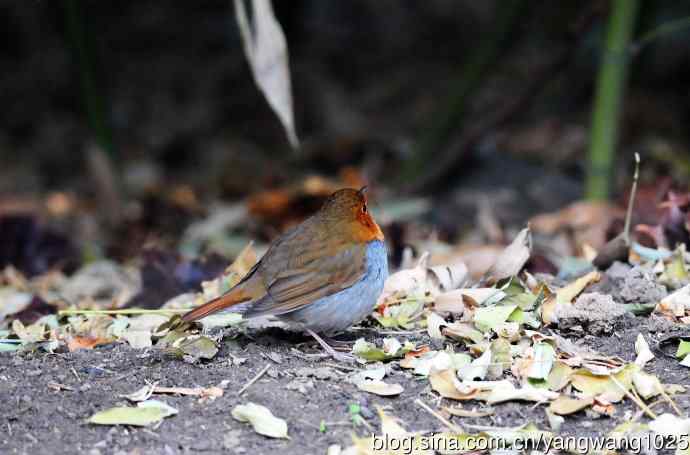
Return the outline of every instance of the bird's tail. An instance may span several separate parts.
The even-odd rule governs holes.
[[[239,304],[250,301],[253,299],[240,285],[233,288],[225,294],[202,305],[190,311],[182,316],[182,321],[187,322],[195,321],[203,318],[211,314],[222,311]]]

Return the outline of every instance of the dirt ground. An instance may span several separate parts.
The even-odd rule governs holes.
[[[374,428],[378,427],[377,406],[385,407],[388,413],[400,418],[408,430],[421,431],[443,430],[442,424],[414,402],[418,398],[433,407],[452,404],[433,395],[426,379],[418,379],[392,362],[389,375],[391,381],[402,384],[405,390],[399,397],[386,398],[368,394],[343,380],[353,366],[335,363],[328,359],[308,359],[293,350],[309,353],[317,349],[313,342],[279,329],[251,330],[244,334],[228,331],[219,354],[213,360],[199,364],[191,364],[164,356],[153,350],[135,350],[124,344],[114,344],[92,349],[60,354],[0,355],[0,413],[4,421],[0,441],[0,452],[4,454],[73,453],[102,454],[128,454],[227,453],[266,454],[276,451],[282,454],[324,454],[330,444],[350,445],[352,434],[366,435],[369,431],[363,426],[355,428],[348,417],[349,404],[359,403],[361,414]],[[95,412],[127,402],[119,395],[131,393],[149,381],[162,386],[213,386],[229,380],[224,395],[212,401],[200,402],[195,397],[159,396],[162,400],[178,409],[180,414],[166,419],[157,428],[91,426],[84,421]],[[617,355],[628,361],[634,360],[634,342],[638,333],[644,333],[651,346],[674,330],[667,323],[647,317],[629,317],[608,337],[583,336],[580,342],[605,354]],[[270,439],[255,433],[249,425],[234,420],[229,412],[235,405],[249,401],[264,405],[288,422],[290,440]],[[508,403],[495,406],[495,416],[479,418],[453,418],[455,422],[464,425],[514,426],[533,421],[542,429],[548,429],[543,404],[535,406],[531,403]],[[581,412],[567,417],[561,431],[563,435],[602,435],[625,420],[625,410],[637,411],[629,401],[619,405],[614,417],[595,420]],[[689,385],[687,370],[676,361],[658,354],[647,368],[664,382]],[[236,393],[268,363],[268,372],[241,396]],[[674,397],[680,408],[690,409],[690,395],[687,391]],[[351,338],[365,334],[370,341],[379,336],[372,331],[349,333]],[[430,342],[425,334],[407,337],[418,342]],[[327,422],[325,433],[319,430],[321,420]],[[50,383],[68,386],[58,391]],[[659,413],[667,405],[661,404],[656,409]],[[238,366],[238,357],[247,359]]]

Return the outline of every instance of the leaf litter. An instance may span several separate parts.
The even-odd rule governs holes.
[[[348,380],[358,391],[391,399],[408,396],[410,388],[389,377],[389,369],[427,383],[433,394],[451,405],[436,407],[448,418],[478,418],[501,412],[498,404],[512,402],[544,407],[550,427],[555,431],[577,415],[578,419],[617,415],[630,405],[652,420],[640,427],[659,432],[663,423],[684,429],[685,419],[668,414],[657,414],[644,402],[656,399],[677,410],[673,397],[683,387],[664,383],[650,371],[658,360],[641,332],[628,349],[636,354],[633,362],[587,350],[567,337],[575,333],[576,337],[596,335],[592,325],[603,318],[594,311],[587,311],[587,298],[601,308],[601,297],[622,307],[619,316],[633,312],[633,305],[649,305],[655,319],[682,326],[690,322],[688,255],[682,247],[671,250],[630,244],[629,264],[613,263],[609,270],[591,270],[566,280],[527,272],[525,266],[534,253],[530,229],[523,229],[479,281],[473,281],[464,264],[456,262],[451,266],[429,266],[429,256],[424,254],[414,267],[391,275],[369,323],[391,335],[379,343],[357,338],[351,352],[365,364],[375,364],[373,369],[352,372]],[[122,308],[124,296],[138,293],[136,280],[112,288],[95,286],[91,289],[114,289],[106,299],[93,297],[101,291],[88,292],[75,296],[76,302],[60,301],[61,289],[70,278],[61,277],[40,288],[36,278],[27,280],[15,271],[6,270],[0,297],[12,311],[4,314],[5,325],[0,328],[0,351],[69,350],[92,349],[102,345],[123,342],[141,350],[158,349],[195,363],[215,359],[224,328],[241,328],[241,316],[227,314],[204,324],[180,324],[171,314],[215,297],[235,284],[257,260],[249,245],[223,275],[205,283],[202,292],[181,294],[163,306],[165,314],[46,314],[26,324],[11,315],[21,313],[37,295],[59,310],[73,306],[108,310]],[[89,421],[99,424],[150,425],[175,412],[153,401],[152,408],[118,407],[95,414]],[[251,423],[257,433],[287,438],[287,423],[253,403],[236,407],[232,417]],[[147,403],[153,394],[190,395],[206,401],[224,396],[220,387],[163,387],[149,385],[125,396],[133,402]],[[476,437],[547,434],[529,423],[519,430],[490,426],[478,433],[441,433],[435,437],[447,442]],[[641,277],[657,286],[655,293],[645,294],[645,301],[635,302],[616,283],[632,283]],[[411,435],[416,441],[420,434],[406,431],[399,420],[380,411],[383,434]],[[675,341],[676,357],[683,367],[690,365],[688,342],[680,337]],[[417,336],[409,341],[409,333],[427,334],[429,345]],[[614,335],[619,321],[617,316],[608,320]],[[630,436],[628,427],[618,426],[614,433]],[[591,260],[594,256],[591,245],[581,251]],[[365,441],[357,439],[352,451],[363,449]],[[480,411],[464,409],[460,404],[479,406]],[[73,388],[58,384],[56,389],[68,393]],[[370,419],[357,411],[358,421]],[[317,388],[323,379],[313,375]],[[124,276],[114,272],[99,276]],[[241,364],[230,362],[234,369]]]

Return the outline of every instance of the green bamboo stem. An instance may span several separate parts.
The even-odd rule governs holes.
[[[93,44],[93,36],[86,26],[82,11],[80,0],[65,0],[65,18],[69,40],[72,50],[74,62],[78,65],[83,102],[84,103],[89,124],[96,138],[97,144],[113,158],[115,152],[110,128],[106,119],[104,98],[99,91],[96,81],[93,58],[89,46]]]
[[[588,199],[607,199],[609,195],[613,161],[618,140],[618,129],[623,97],[627,80],[629,57],[628,51],[640,0],[613,0],[602,61],[598,76],[595,102],[592,119],[589,153],[589,167],[586,185],[586,191]]]

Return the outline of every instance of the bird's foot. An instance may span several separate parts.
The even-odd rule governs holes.
[[[348,363],[352,363],[356,362],[356,357],[351,354],[344,352],[339,352],[330,345],[321,337],[313,331],[309,329],[306,329],[309,334],[319,343],[326,353],[336,361]]]

